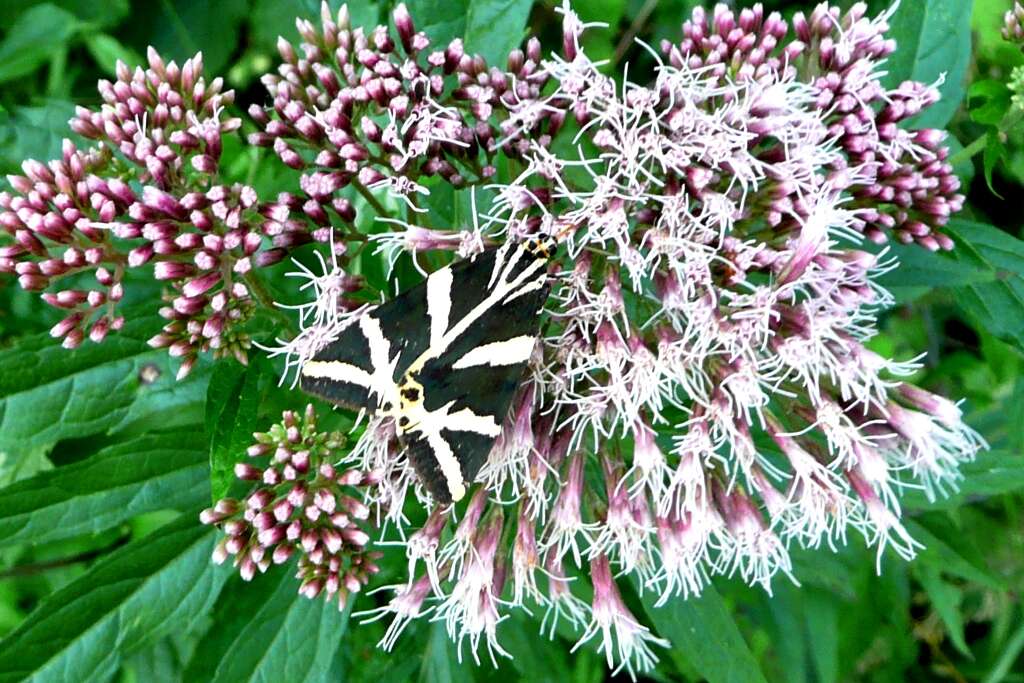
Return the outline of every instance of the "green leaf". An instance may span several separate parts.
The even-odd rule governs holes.
[[[922,564],[917,566],[916,576],[927,594],[932,605],[942,621],[951,640],[956,648],[966,656],[971,657],[971,653],[964,636],[964,625],[960,610],[960,605],[962,598],[962,592],[956,587],[942,580],[940,569],[934,565]]]
[[[996,272],[973,260],[958,259],[948,253],[940,252],[931,252],[916,245],[888,244],[889,253],[898,260],[898,267],[886,273],[878,279],[879,284],[889,289],[912,287],[934,288],[939,287],[955,287],[970,284],[996,281]]]
[[[991,125],[999,125],[1011,105],[1011,92],[1003,81],[990,79],[973,82],[968,91],[968,98],[969,110],[971,119],[979,123]]]
[[[0,451],[19,453],[64,439],[108,433],[142,419],[146,414],[134,405],[154,394],[159,394],[149,405],[155,411],[164,408],[164,400],[178,406],[194,398],[188,394],[203,381],[200,376],[171,390],[166,387],[173,380],[173,374],[169,372],[166,351],[150,349],[145,341],[160,324],[155,315],[129,317],[124,329],[100,345],[88,344],[76,351],[68,351],[44,334],[20,340],[17,347],[0,352],[0,367],[6,368],[0,376]],[[166,368],[158,384],[146,384],[140,381],[139,372],[148,365]],[[160,425],[165,427],[177,424],[175,414],[166,414]]]
[[[960,262],[970,264],[991,274],[994,279],[989,282],[977,282],[954,288],[958,304],[978,327],[1014,345],[1019,349],[1024,349],[1024,243],[1008,233],[987,225],[961,219],[953,219],[945,230],[957,243],[950,256]]]
[[[658,634],[668,639],[672,645],[668,653],[672,659],[681,660],[684,667],[692,667],[711,683],[741,683],[765,681],[756,659],[743,637],[732,615],[713,586],[707,585],[700,596],[670,601],[661,607],[655,607],[656,595],[650,591],[645,591],[640,598]]]
[[[158,2],[135,3],[132,8],[132,31],[125,36],[136,51],[143,53],[147,45],[153,45],[166,61],[175,60],[180,64],[199,51],[203,51],[204,73],[214,75],[222,73],[226,68],[233,53],[238,48],[240,26],[248,16],[249,8],[246,0],[162,0]]]
[[[60,158],[63,138],[77,138],[71,132],[68,126],[68,121],[74,114],[74,104],[68,101],[53,99],[41,106],[29,107],[12,107],[8,115],[0,115],[0,173],[21,173],[20,166],[23,161],[30,158],[43,160]],[[0,185],[4,185],[7,179],[2,179]]]
[[[431,624],[419,679],[423,683],[464,683],[473,680],[472,671],[460,662],[457,655],[456,647],[448,636],[443,623],[436,622]]]
[[[262,395],[260,383],[262,363],[255,359],[251,366],[245,367],[233,362],[220,362],[215,368],[208,389],[206,405],[206,432],[209,440],[211,492],[214,501],[226,496],[235,480],[233,472],[235,464],[243,460],[247,448],[252,442],[253,433],[258,425],[257,415]]]
[[[508,53],[522,42],[527,19],[532,5],[531,0],[410,0],[407,4],[417,28],[426,32],[435,46],[443,47],[454,38],[463,38],[467,52],[481,54],[490,65],[503,67]]]
[[[54,0],[50,4],[69,12],[82,22],[101,27],[109,27],[121,21],[129,12],[129,0],[104,0],[100,3],[93,0]],[[0,26],[10,26],[22,12],[33,6],[38,4],[38,0],[4,0],[0,5]]]
[[[986,144],[983,153],[983,171],[987,186],[990,191],[1002,200],[1002,196],[995,189],[992,182],[994,169],[1005,156],[1007,151],[1006,145],[1002,139],[999,131],[993,128],[988,131],[985,137]]]
[[[903,500],[904,505],[909,509],[928,509],[933,510],[952,509],[979,498],[986,498],[1024,490],[1024,455],[1016,452],[996,451],[981,451],[975,460],[961,465],[960,470],[963,475],[957,490],[948,496],[929,501],[923,493],[918,491],[908,491]]]
[[[116,672],[122,659],[146,647],[167,634],[192,632],[205,620],[231,570],[211,564],[210,558],[218,531],[198,525],[195,514],[188,513],[148,537],[132,542],[107,556],[79,578],[47,597],[20,627],[0,643],[0,682],[73,680],[77,682],[108,681]]]
[[[808,669],[809,658],[807,651],[810,646],[809,639],[801,636],[805,631],[805,621],[803,604],[804,588],[796,586],[789,582],[783,581],[774,587],[772,596],[762,593],[756,597],[765,607],[768,616],[766,620],[778,662],[779,675],[773,678],[791,683],[802,683],[810,679]],[[766,675],[771,679],[770,672],[766,671]]]
[[[933,566],[942,572],[981,584],[993,590],[1005,590],[1004,582],[982,565],[979,559],[967,557],[970,553],[956,547],[950,542],[955,534],[961,536],[955,542],[963,542],[962,534],[954,530],[948,530],[942,539],[922,524],[923,520],[906,519],[905,527],[914,538],[925,546],[919,553],[916,562]]]
[[[971,52],[971,26],[972,0],[916,0],[912,2],[902,2],[890,20],[891,29],[888,36],[897,40],[897,51],[887,59],[886,68],[888,75],[885,80],[887,86],[894,87],[905,80],[914,80],[930,84],[945,74],[945,81],[939,88],[942,99],[913,120],[916,127],[944,128],[964,97],[964,83]]]
[[[53,5],[47,3],[34,6],[22,13],[9,29],[0,46],[0,83],[4,83],[29,74],[62,50],[78,28],[78,22],[74,15]]]
[[[184,676],[185,680],[233,683],[247,681],[324,681],[333,658],[345,637],[352,601],[340,612],[336,602],[328,602],[321,598],[311,600],[298,594],[299,581],[294,578],[294,565],[277,567],[248,583],[234,578],[223,592],[214,611],[212,625],[193,654]]]
[[[569,653],[572,644],[562,639],[538,638],[540,626],[537,620],[517,612],[503,622],[499,635],[502,645],[511,656],[511,661],[502,663],[510,664],[520,675],[524,681],[571,681],[574,667],[570,664]]]
[[[283,37],[294,44],[300,39],[295,26],[295,19],[301,17],[319,24],[321,4],[320,0],[254,0],[249,26],[253,43],[268,52],[276,53],[276,42],[279,35]],[[327,3],[335,17],[341,4],[347,4],[352,26],[371,28],[380,22],[380,12],[379,3],[371,0],[331,0]]]
[[[806,591],[805,602],[805,616],[807,631],[810,636],[808,646],[818,679],[822,683],[833,683],[839,680],[838,652],[839,648],[839,604],[834,595],[819,589],[811,588]]]
[[[989,673],[983,679],[982,683],[999,683],[1007,678],[1011,672],[1015,662],[1024,650],[1024,622],[1022,622],[1013,634],[1003,650],[999,655],[999,658]]]
[[[188,643],[189,639],[172,635],[160,640],[150,647],[135,654],[124,661],[120,677],[120,681],[183,681],[184,658],[188,656],[189,647]]]
[[[204,504],[207,497],[206,446],[196,429],[192,429],[140,437],[105,448],[83,461],[37,474],[0,490],[0,546],[20,543],[43,544],[77,535],[98,533],[142,513],[167,509],[192,509]]]
[[[113,36],[105,33],[96,33],[86,36],[86,47],[96,62],[108,75],[116,75],[116,64],[119,60],[130,66],[144,64],[142,57],[135,51],[125,46]]]

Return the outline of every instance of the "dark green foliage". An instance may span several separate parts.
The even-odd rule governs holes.
[[[199,509],[228,493],[252,432],[267,428],[286,406],[301,411],[307,397],[276,386],[278,367],[253,354],[248,368],[231,359],[201,363],[184,382],[174,382],[176,364],[144,343],[161,325],[156,315],[128,315],[124,331],[68,353],[45,333],[56,318],[7,278],[0,285],[0,681],[466,681],[521,680],[595,683],[611,676],[591,643],[570,653],[575,640],[537,636],[543,609],[501,622],[501,642],[515,657],[475,666],[467,647],[459,654],[439,622],[412,623],[391,654],[376,648],[387,622],[358,625],[351,612],[383,605],[381,596],[358,595],[345,609],[297,595],[291,563],[244,583],[227,567],[209,561],[219,532],[198,524]],[[959,492],[932,502],[913,490],[902,500],[910,532],[927,547],[909,564],[887,552],[876,575],[874,553],[853,537],[846,548],[795,553],[793,574],[802,586],[777,578],[771,596],[736,581],[719,581],[701,596],[655,608],[651,592],[624,596],[672,646],[662,651],[652,680],[733,683],[872,680],[1024,681],[1024,283],[1021,197],[1024,192],[1024,136],[1006,86],[1009,70],[1024,59],[997,36],[1005,0],[903,0],[891,23],[900,47],[888,65],[890,85],[909,78],[931,83],[944,72],[943,100],[924,115],[921,125],[944,127],[957,139],[956,169],[967,184],[968,208],[947,230],[958,245],[951,254],[930,254],[917,247],[893,247],[903,265],[882,280],[899,298],[872,347],[903,359],[929,350],[919,384],[948,395],[966,396],[965,415],[993,447],[965,468]],[[209,74],[223,74],[243,105],[268,100],[257,77],[274,67],[276,35],[295,36],[293,16],[318,14],[314,0],[121,0],[114,2],[8,0],[0,4],[0,173],[16,172],[22,158],[57,158],[75,102],[96,105],[95,80],[111,76],[117,59],[137,61],[150,43],[178,62],[202,49]],[[408,0],[410,12],[435,43],[458,37],[496,64],[529,32],[551,45],[559,40],[552,0]],[[647,43],[674,36],[691,1],[603,0],[579,4],[585,21],[607,21],[612,27],[586,47],[596,57],[644,63],[650,55],[620,38],[631,28]],[[296,173],[229,144],[223,166],[268,194],[294,188]],[[468,215],[464,197],[443,187],[430,199],[431,214],[453,224]],[[386,21],[394,2],[358,0],[349,4],[354,24]],[[382,563],[381,585],[404,580],[405,557],[393,547]],[[278,267],[266,283],[276,299],[302,300]],[[357,262],[373,285],[388,286],[381,261],[365,255]],[[764,4],[788,14],[811,3],[773,0]],[[265,322],[270,338],[280,322]]]

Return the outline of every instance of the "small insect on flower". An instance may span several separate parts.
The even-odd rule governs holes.
[[[433,272],[425,281],[367,313],[301,367],[301,388],[340,405],[389,417],[395,420],[397,435],[419,477],[435,501],[443,505],[462,499],[490,453],[537,340],[540,310],[549,292],[547,266],[557,244],[551,239],[533,239],[509,243]]]

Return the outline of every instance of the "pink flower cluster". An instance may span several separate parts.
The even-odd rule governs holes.
[[[502,656],[498,627],[508,609],[544,607],[549,633],[562,621],[580,630],[580,645],[596,638],[611,667],[634,674],[655,662],[653,646],[666,645],[626,606],[615,578],[626,574],[660,603],[699,593],[714,574],[737,575],[770,591],[777,573],[792,574],[790,548],[842,544],[852,528],[877,547],[912,557],[918,545],[900,524],[899,491],[913,485],[935,496],[956,485],[958,466],[985,445],[952,402],[907,383],[917,364],[885,358],[870,350],[879,310],[892,302],[876,278],[895,263],[865,243],[895,239],[930,249],[953,248],[942,227],[964,202],[940,130],[913,130],[906,122],[938,99],[935,88],[911,81],[886,90],[880,78],[895,45],[886,37],[887,15],[870,19],[862,2],[843,12],[826,4],[787,20],[762,8],[695,10],[676,41],[662,44],[653,73],[614,80],[582,48],[586,26],[564,1],[561,52],[545,57],[534,38],[499,69],[466,52],[458,40],[435,50],[399,4],[393,30],[352,28],[346,11],[323,10],[319,26],[299,19],[300,46],[281,41],[279,72],[264,78],[272,103],[248,112],[260,129],[247,140],[301,173],[297,189],[266,202],[248,187],[220,181],[221,137],[238,129],[239,119],[222,117],[232,94],[203,79],[198,57],[177,68],[151,51],[148,70],[120,67],[116,83],[101,83],[102,109],[81,111],[71,125],[96,145],[81,150],[67,142],[62,160],[27,163],[2,196],[0,268],[68,314],[53,331],[69,348],[118,328],[128,273],[143,268],[166,285],[162,314],[169,323],[151,342],[184,359],[183,374],[205,349],[246,357],[245,321],[260,304],[252,269],[280,262],[292,248],[315,241],[330,246],[321,274],[300,270],[311,299],[297,307],[301,332],[276,348],[291,370],[360,316],[362,279],[348,272],[350,243],[371,244],[353,225],[363,204],[402,229],[372,238],[390,260],[424,249],[470,256],[492,244],[541,233],[562,240],[560,273],[546,312],[545,335],[466,509],[437,509],[422,490],[386,419],[372,418],[347,454],[339,436],[317,432],[314,414],[292,415],[258,440],[235,474],[254,486],[243,501],[222,500],[201,517],[226,531],[215,558],[233,557],[245,579],[296,554],[303,595],[346,599],[377,573],[368,518],[402,532],[410,576],[370,618],[395,616],[381,644],[389,648],[412,619],[442,620],[452,640]],[[475,223],[450,230],[425,225],[424,199],[442,182],[468,188]],[[430,510],[423,528],[405,530],[410,491]],[[594,584],[587,601],[571,577],[578,571]],[[388,205],[404,208],[408,224],[390,219]],[[497,163],[509,169],[509,182],[495,184]]]
[[[297,576],[300,581],[299,593],[311,599],[323,594],[327,600],[337,600],[338,608],[344,609],[348,596],[361,590],[379,570],[376,561],[382,555],[368,549],[370,537],[365,529],[370,510],[362,501],[362,490],[377,485],[379,477],[375,473],[337,469],[331,464],[345,440],[341,434],[319,432],[313,407],[308,405],[303,416],[287,410],[281,422],[266,433],[254,434],[256,443],[247,450],[250,461],[236,464],[235,473],[240,480],[258,482],[244,500],[222,499],[200,515],[202,523],[219,525],[226,534],[215,550],[214,559],[221,564],[231,555],[243,579],[249,580],[272,565],[283,564],[298,553]]]
[[[276,74],[262,78],[273,100],[272,107],[251,106],[249,113],[263,130],[250,136],[251,144],[270,147],[284,164],[303,171],[300,182],[304,195],[298,209],[320,226],[353,219],[351,204],[337,194],[343,188],[352,186],[383,214],[382,207],[368,191],[381,188],[416,210],[428,191],[421,180],[437,176],[457,187],[489,179],[495,174],[494,159],[499,152],[515,157],[522,137],[537,130],[550,116],[537,115],[527,124],[517,125],[516,136],[503,135],[493,122],[493,115],[514,103],[537,98],[548,77],[538,71],[540,43],[531,39],[525,53],[516,50],[508,58],[508,71],[488,66],[481,56],[467,54],[458,38],[443,48],[431,50],[428,36],[417,31],[403,3],[393,12],[397,37],[382,25],[369,32],[351,27],[346,6],[333,16],[324,4],[320,27],[300,18],[296,24],[303,41],[297,48],[280,38],[278,48],[283,61]]]
[[[490,186],[495,199],[477,215],[474,232],[480,244],[539,233],[565,238],[566,261],[548,308],[548,333],[469,503],[456,525],[453,511],[435,509],[424,527],[407,538],[410,579],[374,617],[396,616],[382,644],[389,646],[414,617],[443,621],[452,639],[502,655],[497,628],[507,607],[546,607],[548,624],[564,619],[582,630],[580,643],[597,636],[611,666],[631,672],[651,666],[659,639],[624,605],[613,577],[627,573],[659,603],[699,593],[714,574],[737,575],[770,591],[775,574],[792,574],[790,547],[835,547],[855,529],[881,552],[888,546],[909,559],[919,545],[900,524],[899,490],[920,485],[932,496],[956,485],[958,466],[984,445],[953,403],[905,382],[918,366],[881,357],[868,349],[879,309],[892,301],[875,279],[894,264],[861,241],[883,242],[890,235],[932,250],[954,246],[940,230],[963,201],[939,132],[899,125],[937,99],[935,89],[910,81],[888,91],[880,83],[884,61],[895,47],[885,36],[887,16],[868,18],[861,3],[844,13],[824,5],[789,22],[760,9],[696,11],[647,83],[613,81],[581,49],[584,26],[568,4],[563,4],[563,53],[538,62],[545,90],[507,106],[506,134],[538,112],[575,136],[576,145],[554,148],[534,133],[519,138],[512,182]],[[410,488],[429,506],[385,420],[372,419],[347,461],[386,473],[367,501],[398,527]],[[409,225],[381,241],[412,251],[423,248],[465,252],[466,233]],[[588,604],[574,591],[566,564],[589,573],[595,592]]]
[[[70,128],[95,144],[81,148],[66,139],[62,158],[45,164],[31,159],[23,163],[23,175],[7,177],[12,191],[0,193],[0,225],[10,240],[0,248],[0,273],[15,273],[22,288],[41,292],[46,302],[68,313],[51,331],[67,348],[75,348],[87,338],[98,343],[124,323],[119,305],[135,271],[166,285],[160,314],[169,322],[150,342],[182,360],[179,378],[189,372],[201,352],[212,350],[216,356],[233,355],[244,363],[250,342],[243,326],[255,307],[249,275],[253,269],[279,262],[292,247],[330,235],[310,230],[308,223],[274,221],[280,207],[295,203],[287,194],[270,204],[261,203],[253,187],[221,180],[220,167],[224,136],[236,134],[242,119],[225,116],[234,96],[219,79],[204,80],[201,54],[179,66],[149,49],[147,69],[118,65],[116,82],[101,81],[98,88],[104,104],[97,110],[79,107]]]
[[[1007,11],[1004,16],[1004,26],[1002,30],[1002,35],[1005,40],[1020,43],[1024,49],[1024,6],[1015,0],[1013,8]]]

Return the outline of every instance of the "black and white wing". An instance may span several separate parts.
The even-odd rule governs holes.
[[[510,244],[480,255],[470,268],[454,269],[447,291],[438,282],[427,296],[429,310],[441,311],[445,305],[437,300],[447,298],[448,317],[431,315],[431,341],[426,351],[408,369],[401,380],[398,431],[408,450],[409,458],[434,499],[443,504],[461,499],[488,457],[537,340],[540,310],[549,294],[546,269],[548,252],[544,246],[532,241],[521,245]]]
[[[423,282],[367,313],[347,328],[334,340],[303,365],[300,371],[300,385],[303,390],[344,407],[356,410],[365,409],[371,413],[391,411],[397,404],[397,383],[408,366],[425,351],[429,340],[423,333],[427,318],[427,300],[428,282]],[[430,277],[438,276],[439,270]]]
[[[540,310],[548,296],[547,263],[554,243],[530,240],[522,244],[510,243],[431,273],[427,280],[359,319],[300,369],[302,389],[349,408],[388,413],[396,418],[398,434],[420,479],[438,502],[444,504],[459,500],[488,457],[537,339]]]

